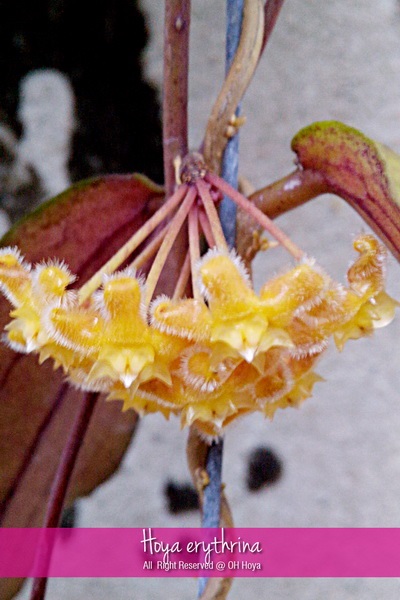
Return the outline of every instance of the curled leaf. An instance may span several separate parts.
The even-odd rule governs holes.
[[[292,140],[292,148],[297,155],[298,161],[303,169],[316,172],[325,179],[329,191],[342,197],[359,213],[368,224],[381,238],[399,261],[400,259],[400,157],[387,147],[368,138],[356,129],[335,121],[315,123],[301,130]]]
[[[50,360],[39,366],[36,357],[17,354],[4,345],[0,345],[0,521],[1,527],[37,527],[42,525],[45,508],[62,449],[66,442],[71,424],[82,400],[82,393],[65,384],[60,370],[54,371]],[[17,224],[1,241],[0,246],[18,246],[27,260],[35,262],[45,259],[57,259],[66,261],[79,276],[78,285],[83,284],[150,215],[152,201],[159,202],[163,195],[162,189],[140,175],[103,177],[78,184],[44,205]],[[105,403],[101,398],[96,407],[71,480],[67,495],[67,504],[82,495],[86,495],[115,472],[128,446],[137,422],[137,415],[132,410],[122,414],[120,403]],[[4,578],[0,583],[0,597],[5,600],[13,597],[21,582]],[[2,331],[9,320],[10,304],[0,297],[0,326]]]

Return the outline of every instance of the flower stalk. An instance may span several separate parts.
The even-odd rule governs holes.
[[[208,173],[206,177],[207,181],[219,189],[223,193],[231,198],[239,206],[259,223],[262,228],[270,233],[293,257],[297,261],[301,260],[304,256],[304,252],[279,228],[251,202],[221,178],[214,174]]]
[[[167,232],[164,238],[147,278],[145,304],[149,306],[163,268],[174,243],[192,207],[196,197],[195,189],[190,188],[176,213],[171,221]]]
[[[199,180],[196,186],[200,197],[203,204],[216,247],[220,250],[227,251],[228,248],[219,217],[213,200],[212,200],[208,186],[203,181]]]
[[[179,275],[172,298],[173,300],[177,300],[184,296],[189,280],[191,273],[191,260],[190,253],[189,249],[186,253],[186,257]]]
[[[167,229],[167,225],[164,225],[160,230],[154,237],[146,246],[142,252],[131,262],[131,266],[135,269],[139,270],[142,267],[149,261],[152,259],[159,249],[162,243],[166,233]]]
[[[187,192],[187,186],[181,185],[176,191],[148,221],[136,232],[132,236],[106,264],[86,283],[80,288],[79,297],[80,302],[82,305],[97,288],[101,285],[103,276],[112,273],[120,267],[139,246],[174,209],[181,203]]]
[[[199,227],[198,208],[196,204],[189,213],[188,222],[189,245],[190,263],[190,268],[192,275],[192,288],[193,298],[198,301],[202,301],[201,292],[198,283],[194,274],[195,274],[197,265],[200,259],[200,240]]]

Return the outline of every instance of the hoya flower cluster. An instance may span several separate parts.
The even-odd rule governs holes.
[[[320,378],[312,370],[332,335],[340,350],[348,339],[358,338],[391,321],[396,303],[384,291],[386,251],[371,235],[358,237],[354,244],[359,256],[347,273],[347,287],[333,281],[310,260],[303,260],[291,270],[267,282],[256,295],[242,263],[234,253],[219,249],[209,250],[194,266],[194,275],[199,293],[195,298],[169,298],[161,295],[149,304],[144,302],[146,282],[131,268],[104,277],[101,287],[82,303],[78,291],[68,289],[75,278],[63,263],[49,262],[32,266],[24,261],[16,249],[6,248],[0,251],[0,287],[13,306],[6,334],[7,343],[17,351],[38,353],[40,363],[51,357],[57,367],[61,366],[71,382],[82,389],[106,393],[109,400],[121,400],[125,409],[133,408],[140,413],[157,412],[180,415],[183,425],[194,424],[205,436],[217,436],[235,417],[258,410],[271,418],[278,408],[300,405],[311,394],[313,386]]]

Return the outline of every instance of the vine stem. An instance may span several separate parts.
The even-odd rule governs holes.
[[[57,528],[59,525],[68,487],[84,437],[89,425],[98,397],[99,393],[86,393],[79,408],[70,432],[69,437],[62,453],[50,494],[44,525],[45,528]],[[39,544],[37,554],[38,566],[44,570],[46,569],[51,558],[52,547],[48,546],[46,541],[42,540]],[[38,577],[34,579],[30,600],[44,600],[47,584],[47,577]]]
[[[221,162],[228,139],[227,135],[236,109],[248,87],[258,63],[263,38],[264,6],[262,0],[244,0],[243,17],[242,26],[240,32],[240,39],[236,37],[231,45],[235,50],[234,59],[210,114],[205,134],[203,146],[203,154],[208,168],[215,173],[221,173]],[[229,0],[227,6],[228,12],[228,26],[231,12],[240,0]]]
[[[242,27],[244,0],[227,0],[227,25],[226,48],[226,75],[229,72],[236,53]],[[222,178],[237,189],[238,183],[239,151],[239,137],[238,132],[233,137],[229,139],[224,152],[222,164]],[[220,218],[224,234],[229,247],[232,248],[236,246],[236,231],[237,207],[228,196],[225,195],[221,203],[219,210]],[[240,103],[235,112],[235,118],[239,117],[240,113]]]
[[[188,98],[189,37],[190,23],[190,0],[166,0],[165,7],[164,55],[163,103],[163,153],[166,196],[170,196],[173,192],[176,184],[175,175],[175,168],[176,160],[185,156],[188,149],[188,118],[187,114]]]
[[[214,441],[208,450],[205,464],[209,482],[204,491],[202,527],[218,527],[221,522],[222,463],[223,459],[223,438]],[[227,0],[226,59],[226,74],[230,70],[238,49],[242,26],[244,4],[244,0]],[[236,188],[238,183],[239,146],[239,140],[237,132],[228,142],[223,155],[222,166],[222,176],[231,185]],[[225,195],[220,205],[220,216],[224,241],[232,249],[236,244],[236,226],[237,208],[230,198]],[[205,595],[208,579],[202,576],[199,580],[199,596]],[[202,185],[198,186],[199,192],[204,187],[202,199],[211,197],[205,184],[201,181]],[[206,203],[205,207],[211,228],[216,242],[218,241]],[[234,115],[238,116],[240,112],[239,105]],[[227,581],[226,593],[231,585]]]

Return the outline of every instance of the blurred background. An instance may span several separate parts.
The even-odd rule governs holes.
[[[159,181],[162,176],[158,100],[161,95],[163,2],[152,0],[89,3],[87,23],[75,0],[29,2],[1,1],[0,16],[1,69],[6,75],[0,87],[1,153],[0,173],[1,217],[4,227],[30,205],[61,190],[68,182],[105,171],[142,171]],[[279,411],[272,423],[255,414],[234,425],[226,434],[223,476],[237,527],[398,527],[400,523],[400,473],[399,316],[392,325],[370,338],[348,343],[341,354],[330,348],[316,370],[327,380],[316,385],[313,397],[299,410]],[[240,170],[257,188],[283,176],[294,168],[290,140],[300,128],[316,120],[337,119],[362,130],[366,135],[400,151],[400,4],[395,0],[334,0],[330,2],[286,0],[277,24],[242,106],[248,121],[240,133]],[[151,527],[199,526],[199,513],[191,507],[191,493],[181,488],[189,483],[185,454],[186,431],[180,431],[178,421],[165,422],[160,416],[145,417],[117,474],[77,506],[76,525],[84,527]],[[326,195],[279,219],[279,225],[333,276],[344,281],[347,266],[354,257],[352,238],[368,227],[341,199]],[[193,0],[191,40],[190,139],[193,149],[201,143],[204,126],[224,73],[225,4],[223,0]],[[235,581],[229,598],[290,600],[399,598],[398,580],[370,579],[244,579]],[[151,600],[196,597],[196,580],[188,579],[100,580],[51,580],[48,600],[85,599]],[[273,250],[256,257],[255,286],[290,264],[282,252]],[[388,272],[388,292],[400,299],[400,268],[391,257]],[[259,482],[254,480],[254,472],[266,472]],[[50,50],[34,50],[45,43]],[[25,589],[19,598],[29,597]]]

